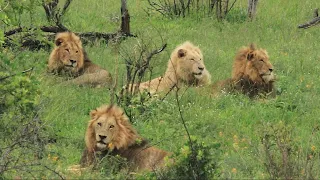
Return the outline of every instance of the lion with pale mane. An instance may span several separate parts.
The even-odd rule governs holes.
[[[168,91],[175,86],[180,87],[183,85],[191,86],[195,86],[197,87],[206,85],[210,84],[211,77],[204,64],[203,55],[200,49],[188,41],[180,45],[172,52],[170,60],[168,62],[167,69],[164,75],[149,81],[138,84],[134,84],[134,90],[138,85],[140,91],[147,90],[151,94],[159,92]]]
[[[86,85],[95,86],[110,86],[112,83],[112,78],[110,73],[90,61],[86,53],[82,47],[81,39],[72,32],[64,32],[56,34],[55,42],[55,46],[53,50],[50,55],[48,63],[48,71],[52,73],[67,76],[71,76],[73,79],[67,81],[66,84]]]
[[[268,96],[269,95],[273,97],[275,96],[275,87],[274,89],[275,76],[273,70],[273,66],[269,60],[269,57],[267,51],[263,49],[257,49],[255,45],[251,44],[250,46],[240,49],[235,58],[232,71],[232,78],[227,80],[218,82],[213,85],[215,90],[218,88],[222,91],[227,92],[232,92],[237,91],[249,96],[251,98],[260,95]]]
[[[140,137],[130,123],[128,118],[125,114],[123,110],[116,106],[112,105],[104,105],[90,112],[91,119],[89,122],[85,137],[85,141],[86,147],[81,159],[80,163],[83,168],[94,163],[96,159],[97,154],[108,155],[118,155],[124,158],[126,158],[130,166],[130,170],[134,171],[147,170],[153,170],[162,167],[164,164],[164,160],[169,154],[168,152],[161,150],[149,145],[146,140]]]

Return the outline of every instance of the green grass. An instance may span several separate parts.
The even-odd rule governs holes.
[[[251,100],[241,95],[229,95],[213,98],[194,89],[189,89],[181,98],[182,109],[185,120],[191,134],[210,144],[214,142],[220,142],[222,153],[219,165],[222,170],[221,178],[270,178],[264,165],[264,157],[262,151],[261,138],[265,123],[276,124],[281,121],[294,128],[292,137],[296,145],[307,154],[313,144],[318,152],[320,148],[320,136],[319,132],[312,135],[312,131],[319,123],[320,82],[319,77],[320,68],[319,39],[320,34],[319,27],[315,27],[305,30],[298,29],[297,25],[309,20],[312,16],[312,9],[320,6],[320,1],[284,1],[272,0],[259,2],[257,17],[253,22],[241,20],[242,13],[246,11],[246,1],[242,0],[237,3],[227,21],[219,22],[211,17],[198,18],[194,17],[180,18],[168,20],[155,13],[148,17],[144,11],[147,7],[147,1],[128,1],[128,6],[131,17],[131,29],[132,33],[149,42],[152,47],[161,47],[160,34],[168,45],[166,51],[153,59],[155,77],[161,74],[165,71],[168,58],[175,46],[188,40],[199,46],[203,53],[206,66],[212,77],[213,82],[230,77],[233,58],[238,48],[254,42],[259,47],[266,49],[275,68],[275,72],[278,78],[277,87],[281,94],[274,99],[264,100]],[[45,74],[45,70],[48,57],[50,52],[42,51],[35,52],[25,51],[9,52],[14,56],[12,67],[17,71],[21,71],[35,65],[36,69],[34,75],[40,78],[43,95],[40,99],[42,103],[41,117],[49,127],[48,132],[58,140],[47,147],[52,154],[59,156],[57,167],[63,174],[68,174],[65,169],[79,162],[84,145],[84,136],[90,111],[101,105],[110,103],[110,92],[105,89],[82,88],[74,86],[61,87],[58,83],[62,80]],[[151,102],[146,111],[134,117],[134,126],[142,136],[148,139],[158,147],[172,152],[179,150],[186,141],[186,133],[180,121],[174,95],[169,95],[164,102],[157,101]],[[76,32],[87,31],[114,32],[119,28],[120,21],[113,20],[119,18],[120,3],[116,0],[100,1],[79,0],[73,2],[65,18],[65,25]],[[124,62],[114,46],[97,42],[85,47],[92,61],[107,69],[113,74],[115,70],[115,62],[119,60],[119,90],[124,79],[125,69]],[[137,39],[130,38],[122,42],[120,48],[127,48],[137,44]],[[38,25],[45,21],[44,13],[40,9],[36,11]],[[82,178],[102,178],[101,174],[87,172]],[[319,165],[315,171],[320,172]],[[320,178],[319,173],[314,178]]]

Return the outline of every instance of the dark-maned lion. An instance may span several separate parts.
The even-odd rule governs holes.
[[[64,32],[56,34],[55,42],[55,46],[53,50],[50,55],[48,63],[48,71],[53,73],[62,75],[66,76],[70,76],[74,78],[66,82],[66,84],[87,85],[94,86],[110,86],[112,83],[112,78],[110,73],[90,61],[86,53],[82,47],[81,39],[72,32]]]
[[[258,95],[262,95],[266,96],[271,95],[273,98],[275,95],[275,90],[274,86],[275,78],[273,71],[273,67],[269,60],[269,57],[267,51],[263,49],[257,49],[253,43],[249,47],[245,47],[239,50],[235,58],[232,71],[232,77],[233,78],[218,82],[213,85],[215,94],[217,89],[226,92],[240,92],[252,98]]]
[[[91,119],[89,122],[85,137],[86,147],[80,162],[81,166],[84,167],[94,163],[95,159],[97,153],[107,155],[118,155],[127,159],[130,166],[130,170],[134,171],[147,170],[153,170],[163,166],[165,157],[168,156],[168,152],[161,150],[149,145],[145,140],[140,137],[130,123],[123,110],[116,106],[112,105],[105,105],[91,111]]]

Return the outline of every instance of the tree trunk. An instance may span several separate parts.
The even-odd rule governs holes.
[[[248,16],[251,20],[252,19],[254,18],[256,14],[256,10],[258,2],[258,0],[248,0]]]
[[[127,0],[121,0],[121,32],[124,34],[130,34],[130,17],[127,7]]]

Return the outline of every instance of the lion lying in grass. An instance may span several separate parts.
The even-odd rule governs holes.
[[[148,143],[140,137],[130,123],[127,116],[124,113],[122,109],[113,105],[108,106],[104,105],[90,112],[91,118],[86,132],[85,139],[86,147],[80,162],[82,167],[85,167],[94,163],[97,152],[98,153],[106,155],[118,155],[127,159],[130,166],[130,170],[134,171],[145,170],[153,170],[163,166],[164,164],[164,158],[169,155],[168,152],[164,151],[148,145]]]
[[[139,84],[139,90],[142,91],[147,90],[151,94],[157,93],[159,92],[168,91],[175,86],[181,87],[182,85],[193,86],[201,86],[210,84],[210,79],[211,77],[204,64],[203,56],[201,50],[195,46],[191,43],[187,41],[181,45],[180,45],[172,52],[170,60],[168,62],[167,69],[164,75],[161,77],[156,78],[150,81],[144,82]],[[133,88],[134,90],[138,84],[133,84]],[[131,87],[130,85],[129,91]]]
[[[88,59],[87,55],[82,47],[81,39],[72,32],[64,32],[56,35],[55,42],[55,46],[53,50],[50,55],[48,63],[48,71],[55,74],[72,77],[73,79],[67,81],[65,84],[87,85],[94,86],[110,86],[112,83],[112,79],[111,74],[107,71],[98,66],[93,63]]]
[[[257,49],[252,43],[249,47],[245,47],[239,50],[235,58],[233,66],[232,74],[232,78],[213,84],[215,94],[217,89],[218,89],[224,92],[240,92],[252,98],[258,95],[262,95],[266,96],[271,95],[273,98],[275,95],[275,90],[274,86],[275,78],[273,71],[273,67],[269,60],[269,57],[266,50],[262,49]]]

